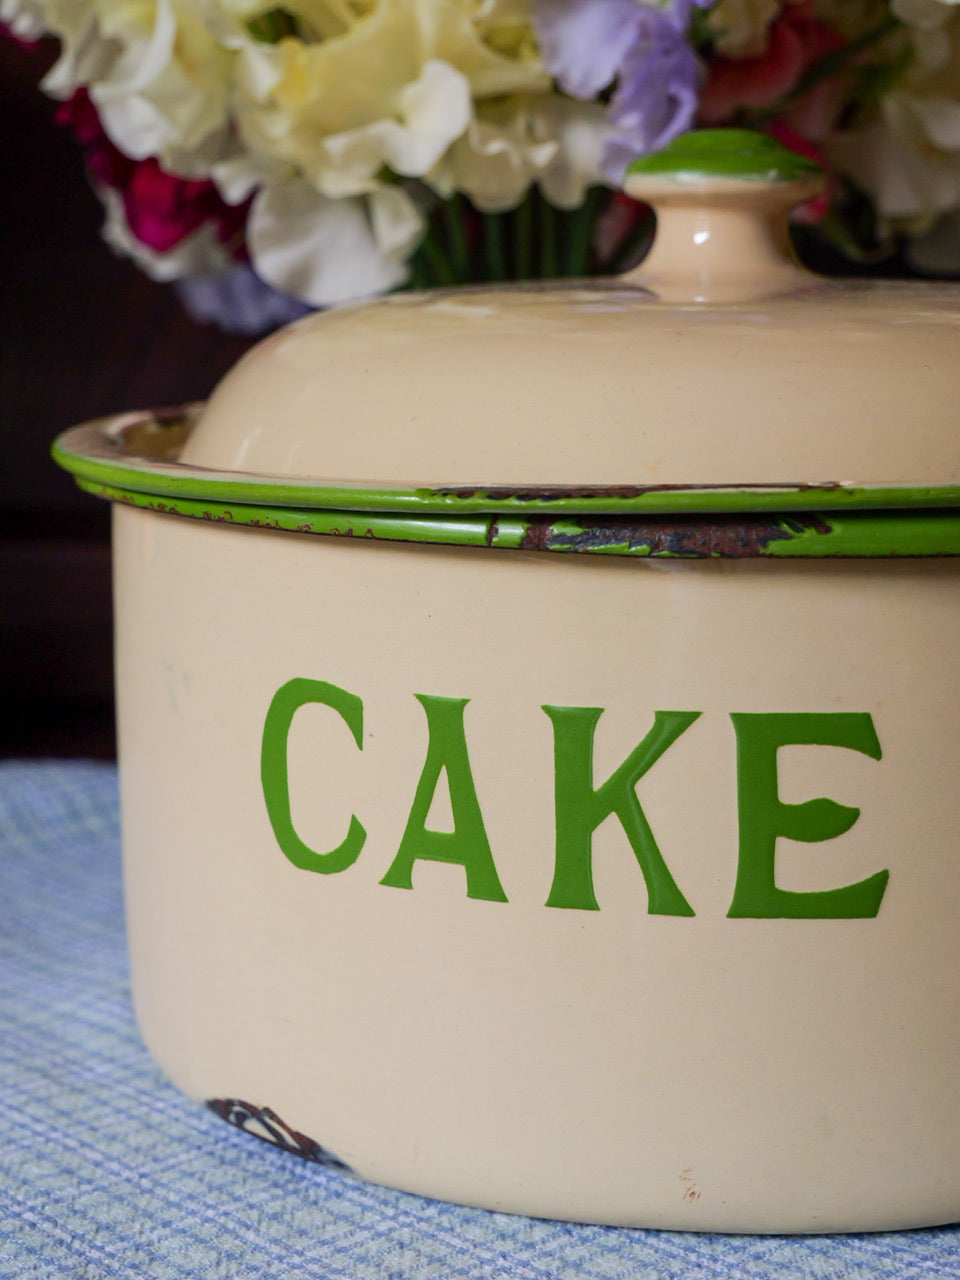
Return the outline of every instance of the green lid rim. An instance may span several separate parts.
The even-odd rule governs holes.
[[[691,515],[898,510],[960,507],[960,484],[860,484],[830,481],[813,483],[576,486],[491,485],[418,487],[343,483],[214,470],[123,453],[116,434],[117,424],[156,426],[160,432],[172,416],[145,414],[98,420],[60,434],[51,450],[54,460],[86,488],[108,489],[176,502],[249,506],[280,515],[283,511],[378,513],[397,520],[439,515],[513,514],[519,516]],[[180,423],[197,410],[180,413]]]
[[[450,515],[425,513],[416,517],[395,512],[371,512],[234,503],[160,496],[77,478],[82,490],[121,504],[205,522],[298,533],[412,543],[662,559],[849,558],[884,558],[960,556],[960,510],[921,510],[887,513],[873,512],[744,513],[694,517],[673,514],[651,518],[606,518],[589,515],[552,520],[544,516],[489,513]]]

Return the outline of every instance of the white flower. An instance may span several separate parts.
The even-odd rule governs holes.
[[[122,197],[117,191],[106,187],[98,187],[97,192],[105,208],[106,216],[102,231],[103,238],[116,252],[133,259],[144,272],[153,279],[166,283],[190,275],[206,275],[220,272],[232,264],[232,258],[219,240],[214,227],[208,223],[165,253],[155,251],[138,240],[131,232],[125,215]]]
[[[248,246],[256,272],[273,286],[319,307],[384,292],[404,282],[408,278],[407,260],[421,237],[425,225],[414,203],[399,186],[387,186],[366,196],[332,199],[319,193],[304,180],[296,178],[266,185],[254,200],[247,232]]]
[[[549,200],[558,207],[573,208],[581,204],[588,186],[602,182],[600,167],[603,146],[611,131],[602,104],[578,102],[558,95],[526,95],[478,106],[475,119],[463,136],[454,143],[446,163],[431,178],[432,184],[444,195],[458,190],[467,194],[477,209],[493,212],[515,207],[532,183],[537,182]]]
[[[0,0],[0,23],[6,26],[19,40],[30,41],[38,39],[45,32],[43,12],[37,0]]]
[[[604,183],[601,164],[604,148],[611,131],[606,110],[601,104],[579,102],[557,95],[538,99],[533,114],[536,127],[545,133],[552,132],[557,141],[557,154],[536,179],[546,197],[556,206],[566,209],[576,208],[582,203],[588,187]]]
[[[960,10],[943,0],[934,0],[925,7],[924,26],[912,28],[915,56],[901,83],[882,99],[876,119],[856,131],[841,132],[828,139],[825,150],[831,162],[873,197],[880,218],[889,226],[916,233],[926,232],[938,216],[960,206]]]

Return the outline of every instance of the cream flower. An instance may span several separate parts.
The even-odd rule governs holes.
[[[213,160],[228,150],[230,72],[233,55],[219,45],[205,26],[199,6],[185,0],[43,0],[48,24],[62,40],[62,55],[43,84],[53,95],[65,97],[79,85],[87,85],[109,138],[127,155],[137,160],[155,155],[170,172],[193,175],[205,174]]]
[[[423,177],[470,124],[472,102],[504,94],[548,89],[549,78],[496,6],[462,0],[378,0],[368,4],[301,0],[291,8],[296,18],[323,36],[311,42],[287,37],[274,44],[245,43],[239,50],[237,117],[242,140],[251,151],[292,164],[324,195],[357,194],[374,189],[382,167],[407,177]],[[331,35],[330,10],[340,11],[344,29]],[[220,0],[227,8],[246,0]]]
[[[335,198],[377,190],[384,167],[404,177],[422,176],[432,168],[457,136],[467,128],[471,117],[470,89],[466,79],[446,63],[428,60],[417,78],[398,88],[390,113],[339,131],[322,132],[296,114],[272,110],[241,115],[244,139],[254,154],[295,165],[321,194]],[[296,57],[303,52],[302,46],[294,46]]]
[[[468,130],[454,144],[444,165],[430,177],[431,184],[443,195],[464,191],[479,210],[494,212],[514,208],[535,181],[548,199],[558,207],[573,208],[581,204],[588,186],[603,182],[600,167],[603,148],[611,130],[602,104],[580,102],[557,95],[525,95],[480,105]]]
[[[714,36],[716,49],[724,57],[735,58],[756,57],[766,50],[768,28],[783,6],[780,0],[720,0],[708,13],[708,24]]]
[[[90,86],[109,71],[119,52],[100,32],[97,14],[91,0],[38,0],[42,8],[46,28],[60,39],[61,49],[59,58],[42,82],[42,88],[54,97],[65,98],[82,86]]]
[[[407,262],[426,225],[417,205],[396,178],[417,180],[445,195],[456,189],[485,194],[498,208],[518,201],[536,176],[565,193],[576,185],[559,153],[561,128],[543,119],[530,136],[505,142],[504,104],[524,94],[546,99],[552,85],[537,56],[524,0],[294,0],[285,10],[292,28],[273,43],[252,38],[266,19],[265,5],[243,0],[220,0],[220,39],[237,55],[235,118],[245,153],[213,166],[213,176],[226,199],[241,200],[262,182],[251,213],[248,241],[256,270],[274,285],[320,305],[383,291],[407,279]]]

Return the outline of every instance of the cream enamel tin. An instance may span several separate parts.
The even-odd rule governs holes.
[[[315,1158],[336,1158],[367,1179],[491,1209],[614,1224],[727,1231],[825,1231],[911,1227],[960,1217],[960,894],[956,652],[960,651],[960,451],[956,446],[955,295],[888,289],[847,291],[801,281],[787,262],[766,299],[755,251],[731,281],[698,272],[692,299],[667,301],[684,270],[653,265],[663,298],[625,287],[424,297],[311,319],[271,339],[223,384],[193,431],[188,415],[123,417],[66,436],[59,454],[86,486],[115,498],[119,729],[126,883],[134,999],[145,1040],[173,1080],[227,1117]],[[695,355],[774,331],[729,374],[756,394],[737,408],[708,394],[718,379]],[[818,337],[799,293],[826,304],[825,386],[811,377]],[[591,347],[594,391],[578,387],[577,344]],[[912,444],[898,437],[912,386]],[[899,345],[909,372],[876,361]],[[831,389],[844,416],[821,422]],[[477,405],[484,366],[491,395]]]

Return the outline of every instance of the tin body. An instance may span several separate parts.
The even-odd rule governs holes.
[[[369,1179],[430,1196],[532,1215],[620,1224],[726,1231],[829,1231],[911,1227],[960,1217],[960,1009],[956,654],[960,645],[957,560],[650,561],[301,537],[116,507],[115,539],[124,848],[135,1005],[146,1041],[171,1078],[194,1098],[268,1112]]]

